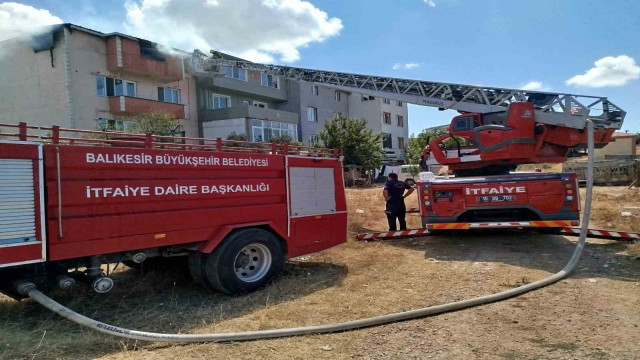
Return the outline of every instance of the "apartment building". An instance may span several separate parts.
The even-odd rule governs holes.
[[[172,114],[178,119],[181,126],[172,130],[190,136],[198,136],[198,130],[195,81],[184,71],[183,54],[169,50],[163,50],[158,44],[119,33],[106,34],[71,24],[61,24],[49,28],[37,36],[24,36],[0,42],[3,52],[0,62],[0,122],[14,122],[23,121],[33,125],[45,126],[58,125],[65,128],[127,130],[131,127],[133,118],[147,112],[164,111]]]
[[[289,93],[290,81],[268,74],[232,67],[221,67],[220,73],[214,74],[200,69],[198,65],[192,63],[189,70],[196,79],[198,115],[200,127],[200,133],[206,138],[227,138],[230,134],[243,135],[250,141],[267,141],[287,135],[295,141],[299,140],[298,126],[299,122],[299,114],[281,109],[281,105],[289,99]],[[239,59],[228,55],[222,54],[229,59]]]
[[[279,104],[278,108],[300,114],[299,125],[300,140],[306,144],[318,144],[318,132],[324,128],[324,124],[339,115],[343,115],[349,118],[366,118],[369,127],[376,133],[382,134],[383,140],[381,144],[386,153],[385,162],[404,162],[404,150],[409,136],[407,120],[408,115],[407,104],[388,99],[337,90],[329,87],[301,81],[289,83],[289,97],[287,102]]]
[[[289,94],[288,101],[279,105],[280,108],[299,114],[299,133],[300,141],[306,144],[311,145],[318,144],[318,140],[317,133],[324,128],[324,124],[329,121],[340,115],[349,116],[349,99],[350,93],[306,82],[289,82]]]
[[[164,48],[158,44],[119,33],[103,33],[72,24],[62,24],[49,27],[37,36],[24,36],[1,42],[0,71],[0,122],[24,122],[40,126],[58,125],[62,127],[80,129],[132,130],[133,120],[144,113],[162,111],[173,114],[181,125],[174,132],[194,137],[225,138],[234,133],[246,136],[249,141],[267,141],[285,135],[306,144],[318,144],[317,135],[326,122],[340,115],[353,118],[365,118],[373,131],[383,135],[381,146],[385,149],[388,161],[402,161],[408,134],[406,105],[385,99],[342,91],[306,82],[293,81],[264,73],[225,66],[216,74],[199,69],[185,52]],[[240,59],[224,54],[229,59]]]
[[[382,134],[382,147],[386,153],[385,160],[388,162],[403,162],[409,136],[408,123],[408,109],[406,103],[385,98],[356,94],[349,97],[349,116],[353,118],[363,118],[367,119],[368,125],[374,132]]]

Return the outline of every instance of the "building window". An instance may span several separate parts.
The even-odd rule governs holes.
[[[96,75],[97,95],[100,96],[125,96],[136,97],[136,84],[135,82],[107,77],[100,75]]]
[[[375,100],[375,96],[363,95],[361,99],[363,101],[368,101]]]
[[[400,149],[404,149],[405,148],[404,139],[403,137],[399,137],[397,138],[398,140],[398,146]]]
[[[400,127],[404,127],[404,117],[401,115],[397,115],[397,126]]]
[[[278,81],[278,76],[270,75],[272,74],[261,73],[261,85],[264,86],[275,88],[279,88]]]
[[[312,94],[317,96],[319,93],[319,89],[317,85],[312,85],[311,88],[311,92]]]
[[[268,108],[268,107],[267,103],[257,101],[253,101],[253,103],[252,103],[254,107],[263,108]]]
[[[164,102],[180,104],[180,90],[178,89],[169,88],[165,87],[158,87],[158,100]]]
[[[401,101],[397,101],[397,106],[403,107],[401,106],[403,106],[403,102]]]
[[[308,137],[308,143],[312,145],[318,145],[319,143],[319,139],[317,135],[315,134],[309,134]]]
[[[236,67],[224,66],[222,66],[222,70],[224,71],[226,77],[244,81],[247,81],[247,70]]]
[[[288,123],[259,120],[252,120],[252,140],[255,142],[267,142],[273,139],[285,136],[289,136],[293,141],[297,141],[297,125]]]
[[[250,102],[245,100],[244,102],[243,100],[243,104],[247,106],[251,105],[250,104]]]
[[[383,148],[392,148],[392,139],[391,134],[383,134],[382,137],[383,144]]]
[[[313,107],[308,107],[307,116],[307,120],[311,122],[317,122],[318,120],[317,112],[317,108]]]
[[[105,77],[103,76],[98,76],[100,75],[96,76],[97,94],[99,96],[106,96],[106,90]]]
[[[213,109],[219,109],[231,107],[231,100],[229,96],[214,94],[212,94],[212,100]]]
[[[342,101],[341,100],[341,93],[338,91],[336,91],[335,94],[335,100],[338,102]]]
[[[383,103],[386,104],[390,104],[391,103],[390,99],[383,99]]]
[[[390,125],[391,123],[391,114],[387,112],[383,112],[383,120],[384,124],[386,124]]]

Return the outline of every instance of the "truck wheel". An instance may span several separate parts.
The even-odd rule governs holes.
[[[195,283],[209,290],[213,290],[213,288],[209,282],[206,277],[205,270],[205,262],[204,256],[207,255],[197,251],[194,251],[189,254],[188,259],[188,265],[189,271]]]
[[[244,229],[230,234],[211,254],[205,254],[206,259],[204,264],[205,276],[211,286],[218,290],[227,294],[234,294],[252,292],[264,286],[278,273],[282,270],[285,260],[283,248],[278,239],[270,232],[260,229]]]

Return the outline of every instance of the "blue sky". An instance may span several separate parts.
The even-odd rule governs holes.
[[[276,12],[283,17],[277,18],[260,5],[260,1],[234,0],[232,4],[241,10],[210,21],[194,18],[188,4],[167,11],[193,21],[195,29],[208,28],[198,41],[181,44],[187,46],[204,42],[247,56],[254,47],[263,49],[255,58],[281,63],[287,62],[297,66],[429,80],[518,88],[528,84],[545,90],[607,97],[628,112],[623,129],[640,132],[640,81],[629,58],[617,58],[623,55],[640,62],[640,1],[544,0],[531,1],[467,0],[350,0],[346,1],[314,0],[308,5],[299,0],[292,0],[298,8],[293,12]],[[44,10],[65,21],[107,32],[115,31],[132,32],[136,35],[173,46],[180,45],[180,33],[176,34],[164,23],[147,29],[138,14],[153,15],[151,7],[170,0],[130,0],[126,6],[124,1],[65,0],[20,1],[20,3]],[[567,85],[566,81],[591,69],[597,60],[614,56],[614,66],[626,66],[626,81],[619,80],[620,74],[600,75],[618,77],[611,81],[601,78],[582,85]],[[431,108],[411,106],[409,116],[410,132],[415,133],[427,127],[448,123],[456,113],[452,111],[439,112]],[[208,0],[221,7],[230,0]],[[269,44],[260,43],[262,36],[271,38]],[[215,34],[221,29],[227,32],[218,39]],[[589,88],[588,84],[605,85]],[[262,0],[269,4],[278,0]]]

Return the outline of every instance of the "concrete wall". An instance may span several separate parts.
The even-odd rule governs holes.
[[[408,140],[408,128],[407,123],[408,111],[406,103],[402,103],[399,107],[397,101],[390,100],[390,104],[384,104],[383,99],[379,99],[379,103],[381,106],[380,122],[381,126],[381,132],[391,134],[392,138],[392,149],[399,149],[398,141],[398,137],[404,138],[405,146]],[[387,112],[391,114],[391,124],[385,124],[383,120],[383,112]],[[403,126],[397,126],[397,116],[403,116],[404,122]]]
[[[210,79],[214,90],[217,88],[224,89],[228,92],[243,93],[254,99],[265,101],[286,101],[288,97],[287,88],[287,80],[280,77],[279,80],[279,88],[274,88],[261,85],[261,77],[260,72],[254,71],[247,71],[247,80],[240,80],[233,78],[229,78],[221,76]]]
[[[29,38],[16,38],[0,42],[0,122],[7,123],[26,122],[31,125],[45,126],[56,125],[69,127],[70,123],[66,120],[65,111],[65,90],[63,40],[59,32],[55,37],[55,46],[52,52],[44,51],[34,53]]]
[[[636,155],[636,136],[623,136],[621,137],[613,137],[611,142],[604,147],[599,149],[595,149],[594,157],[598,160],[604,160],[607,155],[626,156],[631,156]]]
[[[334,118],[335,114],[339,113],[349,117],[349,94],[345,92],[340,92],[340,101],[336,100],[335,95],[336,91],[330,87],[318,86],[318,95],[315,95],[312,91],[313,84],[306,82],[291,82],[289,90],[289,101],[278,105],[279,109],[298,113],[299,117],[299,123],[298,130],[300,141],[309,144],[309,135],[314,135],[324,128],[324,124]],[[313,107],[317,109],[317,122],[308,121],[308,107]]]
[[[342,92],[340,94],[340,102],[335,99],[336,90],[326,87],[318,86],[318,96],[311,92],[313,85],[305,82],[300,82],[300,123],[302,139],[305,143],[309,143],[309,135],[314,135],[324,128],[325,123],[334,119],[335,115],[339,113],[349,117],[349,94]],[[313,107],[317,109],[317,122],[308,121],[308,114],[307,116],[308,107]]]
[[[405,147],[407,146],[409,134],[408,131],[408,114],[407,103],[402,103],[400,107],[396,101],[390,99],[390,104],[385,104],[382,98],[376,97],[372,100],[363,100],[363,95],[354,93],[350,96],[349,109],[349,116],[353,118],[362,118],[366,119],[369,127],[374,133],[387,134],[391,134],[392,146],[390,149],[385,149],[388,158],[396,160],[404,160],[404,150],[399,148],[399,142],[398,137],[404,138]],[[383,115],[384,111],[390,113],[391,117],[391,124],[384,124]],[[404,117],[404,126],[401,127],[397,125],[397,118],[398,114]]]
[[[239,119],[216,120],[218,121],[203,122],[203,137],[208,138],[214,139],[219,137],[225,140],[231,133],[242,134],[247,135],[247,139],[249,137],[247,131],[247,122],[246,118],[238,118]]]
[[[212,109],[205,98],[215,95],[213,94],[226,96],[230,97],[231,107],[237,107],[246,106],[245,102],[252,106],[257,101],[266,104],[269,109],[277,108],[279,103],[271,99],[265,99],[245,93],[238,93],[231,90],[217,87],[203,87],[199,90],[198,109],[202,110],[205,109]],[[200,85],[204,82],[208,82],[204,79],[202,80],[198,80],[198,85]]]
[[[96,75],[114,76],[115,75],[107,71],[106,46],[105,40],[101,37],[89,34],[79,31],[72,31],[70,38],[70,48],[69,53],[70,59],[72,104],[74,109],[73,114],[76,127],[82,129],[97,129],[96,118],[114,119],[114,116],[110,115],[108,97],[104,97],[98,96],[96,90]]]

